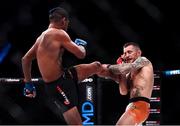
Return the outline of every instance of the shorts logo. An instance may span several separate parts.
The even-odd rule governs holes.
[[[63,90],[58,86],[56,88],[58,92],[62,95],[64,99],[64,103],[65,105],[69,105],[70,103],[70,102]]]

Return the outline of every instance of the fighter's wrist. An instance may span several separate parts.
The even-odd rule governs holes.
[[[23,82],[26,83],[30,83],[31,81],[31,79],[23,79]]]

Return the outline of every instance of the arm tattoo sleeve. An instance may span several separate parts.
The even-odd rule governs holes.
[[[120,74],[124,75],[128,73],[132,68],[132,64],[128,63],[126,63],[122,64],[112,65],[109,67],[109,71],[112,73],[116,74]]]
[[[143,57],[140,57],[136,59],[132,64],[132,68],[134,71],[139,69],[149,64],[150,62],[147,58]]]
[[[135,71],[141,68],[150,63],[150,62],[147,58],[143,57],[141,57],[137,58],[133,63],[126,63],[114,65],[110,65],[109,67],[109,71],[115,74],[122,74],[124,75],[132,71]]]

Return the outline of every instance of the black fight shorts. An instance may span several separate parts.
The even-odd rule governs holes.
[[[77,73],[74,67],[72,67],[70,68],[65,70],[62,76],[58,79],[52,82],[45,83],[45,91],[46,95],[49,99],[49,101],[56,105],[59,110],[63,113],[72,108],[73,107],[78,105],[78,92],[77,81],[78,83]]]

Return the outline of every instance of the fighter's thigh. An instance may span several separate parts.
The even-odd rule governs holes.
[[[63,113],[64,118],[66,121],[68,125],[80,125],[82,122],[79,112],[76,106]]]
[[[93,62],[89,64],[82,64],[75,66],[77,72],[78,80],[81,81],[90,76],[92,76],[92,75],[97,73],[97,71],[98,73],[101,67],[101,63],[97,61],[96,61],[94,62]]]
[[[134,119],[134,118],[130,113],[126,111],[124,114],[123,112],[123,114],[120,118],[116,124],[117,125],[131,125],[135,124]]]

